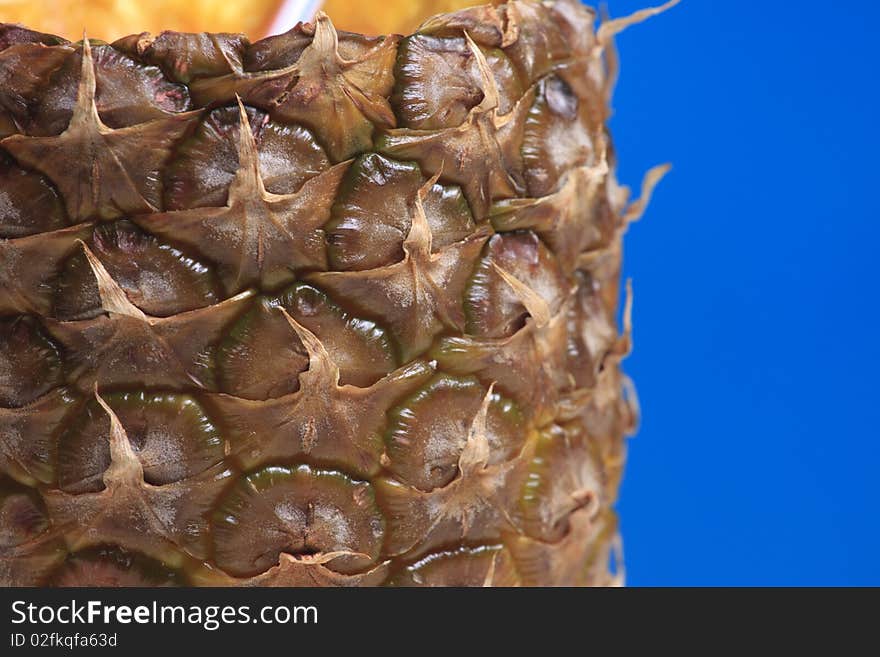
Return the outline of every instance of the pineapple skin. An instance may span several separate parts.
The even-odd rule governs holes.
[[[630,349],[629,324],[617,329],[622,235],[639,208],[614,181],[607,130],[609,78],[593,12],[574,0],[474,8],[429,19],[414,36],[372,38],[336,31],[326,16],[253,44],[240,35],[142,34],[115,41],[74,43],[12,25],[0,25],[0,515],[0,585],[340,586],[371,585],[609,585],[621,581],[614,504],[624,459],[624,440],[637,418],[619,363]]]

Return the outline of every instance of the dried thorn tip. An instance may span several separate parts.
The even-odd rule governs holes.
[[[611,543],[611,555],[614,561],[616,573],[613,573],[610,582],[612,586],[623,587],[625,584],[626,577],[622,538],[620,534],[616,533]]]
[[[101,262],[82,239],[78,241],[82,248],[96,280],[103,310],[107,312],[131,317],[147,321],[147,315],[131,303],[125,293],[112,277]]]
[[[669,163],[652,167],[645,175],[642,182],[640,196],[638,200],[629,205],[624,214],[624,219],[626,223],[631,223],[639,220],[644,214],[649,204],[656,186],[665,176],[672,169]]]
[[[549,305],[546,300],[542,297],[530,287],[496,264],[493,264],[494,269],[504,281],[508,284],[534,321],[539,329],[549,324],[552,316]]]
[[[293,328],[303,345],[309,357],[309,369],[300,376],[308,375],[319,376],[325,381],[324,377],[329,378],[334,385],[338,383],[339,377],[339,370],[322,343],[314,334],[294,319],[282,306],[279,310],[292,328]]]
[[[77,97],[70,123],[71,126],[83,123],[89,123],[93,122],[101,125],[95,101],[96,87],[96,81],[94,64],[90,42],[84,30],[83,35],[81,73],[77,91]]]
[[[621,381],[623,400],[630,414],[630,418],[626,428],[626,435],[630,436],[635,435],[638,431],[641,419],[641,408],[639,399],[637,389],[632,379],[627,375],[623,373]]]
[[[433,234],[428,222],[424,205],[424,200],[439,178],[441,172],[438,172],[419,189],[414,200],[414,209],[410,229],[403,245],[405,252],[410,256],[419,253],[428,258],[432,251]]]
[[[629,339],[632,333],[632,321],[633,299],[633,290],[632,279],[628,278],[626,281],[626,292],[623,316],[623,323],[624,333]]]
[[[96,383],[94,389],[94,394],[98,403],[108,415],[110,420],[110,450],[111,462],[103,477],[105,485],[109,487],[114,484],[130,481],[138,482],[143,480],[143,468],[132,448],[124,428],[113,410],[100,395]]]
[[[642,22],[654,16],[669,10],[680,2],[680,0],[670,0],[662,5],[639,10],[628,16],[604,22],[600,27],[597,33],[597,39],[600,45],[607,44],[613,37],[631,26]]]
[[[255,139],[252,132],[246,109],[240,97],[236,94],[239,110],[240,121],[239,136],[239,164],[236,176],[236,183],[250,189],[257,188],[260,192],[264,192],[259,167],[259,158]],[[234,190],[229,190],[231,196]]]
[[[497,108],[500,103],[498,90],[496,80],[486,59],[483,53],[465,30],[464,34],[468,45],[474,57],[480,73],[484,97],[480,104],[474,109],[483,112],[487,112]]]
[[[498,554],[493,555],[493,556],[486,573],[483,584],[483,588],[488,588],[493,587],[495,578],[496,565]]]
[[[290,563],[303,565],[314,566],[322,565],[341,557],[355,557],[370,560],[369,555],[363,553],[345,550],[326,552],[310,555],[292,555],[288,553],[282,553],[280,556],[282,560]]]
[[[495,384],[493,381],[484,397],[480,408],[474,418],[469,430],[465,446],[459,458],[459,468],[463,476],[485,468],[488,463],[490,454],[490,447],[488,439],[487,426],[488,409],[493,393]]]
[[[310,47],[315,49],[318,53],[325,54],[334,54],[338,59],[338,34],[329,16],[324,11],[318,11],[315,16],[314,23],[314,27],[315,31],[312,43]]]

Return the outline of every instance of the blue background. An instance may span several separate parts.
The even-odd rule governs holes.
[[[658,162],[673,161],[674,171],[659,187],[646,217],[627,234],[625,270],[634,280],[635,351],[625,365],[638,387],[643,410],[642,430],[631,442],[620,504],[629,585],[880,585],[880,485],[878,481],[880,413],[875,393],[879,366],[876,255],[880,233],[878,206],[878,53],[876,27],[880,22],[880,3],[864,1],[687,0],[670,11],[619,36],[622,66],[611,127],[618,151],[620,180],[636,188],[645,169]],[[610,0],[611,15],[620,17],[646,5],[645,0]]]

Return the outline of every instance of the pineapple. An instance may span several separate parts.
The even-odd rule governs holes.
[[[430,18],[411,36],[366,37],[336,30],[327,15],[253,44],[242,35],[140,34],[109,43],[87,38],[77,43],[10,24],[0,25],[0,583],[6,585],[328,585],[606,585],[621,579],[614,503],[624,458],[624,437],[637,421],[634,399],[619,364],[630,348],[629,302],[617,325],[622,234],[641,213],[662,168],[647,175],[641,200],[632,204],[614,178],[606,125],[611,77],[605,53],[615,32],[663,8],[594,26],[595,14],[575,0],[515,1]]]

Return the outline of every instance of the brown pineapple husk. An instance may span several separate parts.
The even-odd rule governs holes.
[[[79,44],[11,25],[0,26],[0,485],[0,583],[7,585],[603,585],[621,581],[610,565],[619,545],[613,508],[624,457],[624,437],[636,424],[636,410],[619,363],[630,349],[629,311],[621,333],[617,326],[622,234],[645,208],[615,182],[606,122],[611,78],[604,54],[624,21],[610,21],[594,32],[594,13],[573,0],[482,6],[429,19],[413,36],[366,37],[337,31],[326,16],[255,44],[236,35],[140,34],[109,44],[87,38]],[[644,199],[665,168],[648,175]]]

